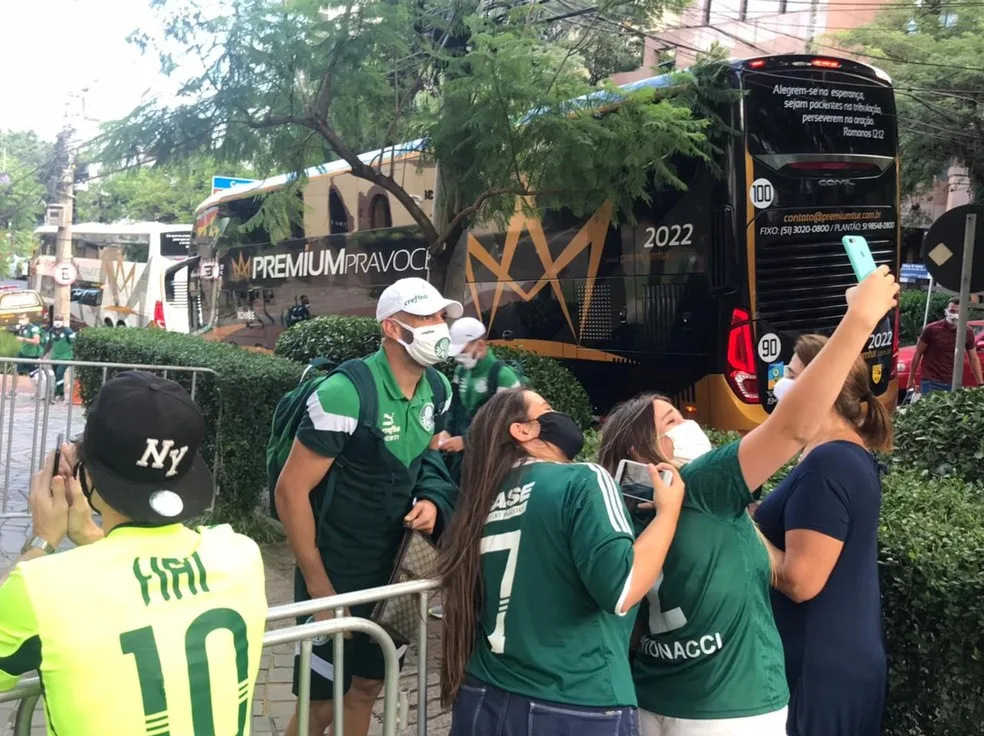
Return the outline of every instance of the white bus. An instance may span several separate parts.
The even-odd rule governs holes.
[[[179,332],[188,332],[187,281],[183,274],[169,283],[169,293],[165,293],[164,276],[167,269],[187,258],[192,225],[139,222],[114,224],[86,223],[72,225],[72,254],[77,276],[71,291],[71,323],[78,326],[146,327],[152,325]],[[57,227],[43,226],[34,230],[41,242],[32,271],[31,283],[49,305],[54,303],[55,286],[52,275],[56,259]]]

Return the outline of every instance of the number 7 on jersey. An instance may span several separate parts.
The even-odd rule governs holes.
[[[481,538],[480,554],[490,554],[500,552],[508,553],[504,570],[500,581],[499,600],[497,611],[495,629],[488,639],[492,652],[496,654],[503,654],[505,645],[505,622],[514,581],[521,535],[521,531],[514,531]]]

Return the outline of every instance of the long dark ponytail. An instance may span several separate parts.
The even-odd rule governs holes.
[[[468,449],[464,458],[458,504],[441,548],[439,563],[444,613],[443,657],[441,667],[441,702],[447,708],[454,700],[463,681],[476,639],[476,629],[483,598],[480,570],[480,545],[483,528],[494,499],[526,454],[510,433],[510,425],[527,420],[526,395],[521,389],[496,393],[476,414],[468,432]]]

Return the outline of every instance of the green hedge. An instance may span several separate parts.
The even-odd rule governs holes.
[[[255,511],[266,486],[265,451],[273,411],[281,396],[297,384],[302,369],[296,363],[220,343],[208,342],[199,337],[155,330],[89,328],[79,333],[74,354],[78,360],[130,364],[188,366],[214,369],[216,376],[201,375],[196,379],[195,398],[207,422],[208,432],[203,454],[209,464],[214,465],[217,447],[219,460],[216,480],[219,490],[215,512],[216,519],[250,525],[254,519]],[[89,406],[102,382],[102,370],[79,370],[83,402]],[[191,389],[191,375],[171,371],[168,377]]]
[[[912,345],[916,343],[921,332],[925,315],[927,292],[923,290],[905,290],[900,293],[900,345]],[[933,292],[930,298],[929,323],[943,318],[943,311],[952,295],[940,292]]]
[[[971,388],[953,392],[936,392],[895,414],[896,450],[892,455],[894,464],[915,469],[927,476],[956,476],[981,486],[984,482],[984,388]],[[984,502],[984,486],[979,498]]]
[[[275,352],[278,356],[305,363],[316,357],[324,357],[336,363],[366,355],[378,349],[380,342],[379,327],[375,320],[368,318],[328,316],[302,322],[283,332],[278,340]],[[494,349],[499,358],[518,361],[531,385],[558,410],[568,413],[583,428],[591,427],[592,422],[591,405],[586,391],[570,371],[557,361],[515,348],[496,345]],[[452,360],[438,366],[450,379],[456,366]]]
[[[896,469],[884,478],[879,560],[884,620],[889,659],[889,692],[885,722],[889,736],[945,736],[980,733],[984,717],[984,509],[979,502],[980,489],[955,478],[927,480],[919,471]]]
[[[900,345],[914,345],[917,341],[922,329],[925,314],[927,293],[923,290],[904,290],[900,296]],[[934,291],[930,297],[930,307],[928,317],[929,322],[937,321],[943,318],[943,314],[948,302],[954,295],[944,292]],[[984,308],[980,305],[970,304],[970,319],[978,319],[984,318]]]

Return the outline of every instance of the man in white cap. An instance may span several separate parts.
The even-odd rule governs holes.
[[[382,333],[381,350],[368,358],[343,364],[312,392],[275,490],[275,506],[297,560],[295,600],[301,601],[385,585],[389,580],[406,527],[430,534],[439,532],[448,523],[456,490],[435,448],[451,402],[451,384],[433,366],[449,357],[450,339],[446,318],[461,316],[462,304],[444,298],[431,284],[420,278],[403,278],[384,290],[375,311]],[[381,650],[368,636],[356,633],[346,640],[344,668],[344,736],[366,736],[370,723],[372,707],[383,686],[384,664]],[[321,734],[333,721],[333,642],[315,642],[312,659],[310,734]],[[373,604],[354,607],[351,614],[369,618]],[[294,692],[298,693],[299,657],[295,657]],[[298,736],[295,717],[286,729],[289,736]],[[316,619],[332,618],[330,611],[315,615]]]
[[[487,330],[478,319],[466,317],[456,320],[450,330],[451,341],[450,354],[457,363],[453,379],[455,394],[449,426],[440,443],[441,450],[448,453],[461,453],[464,449],[464,438],[472,420],[480,407],[496,392],[521,386],[521,381],[511,366],[504,361],[498,359],[486,339]],[[451,471],[457,481],[460,468],[460,460]]]

